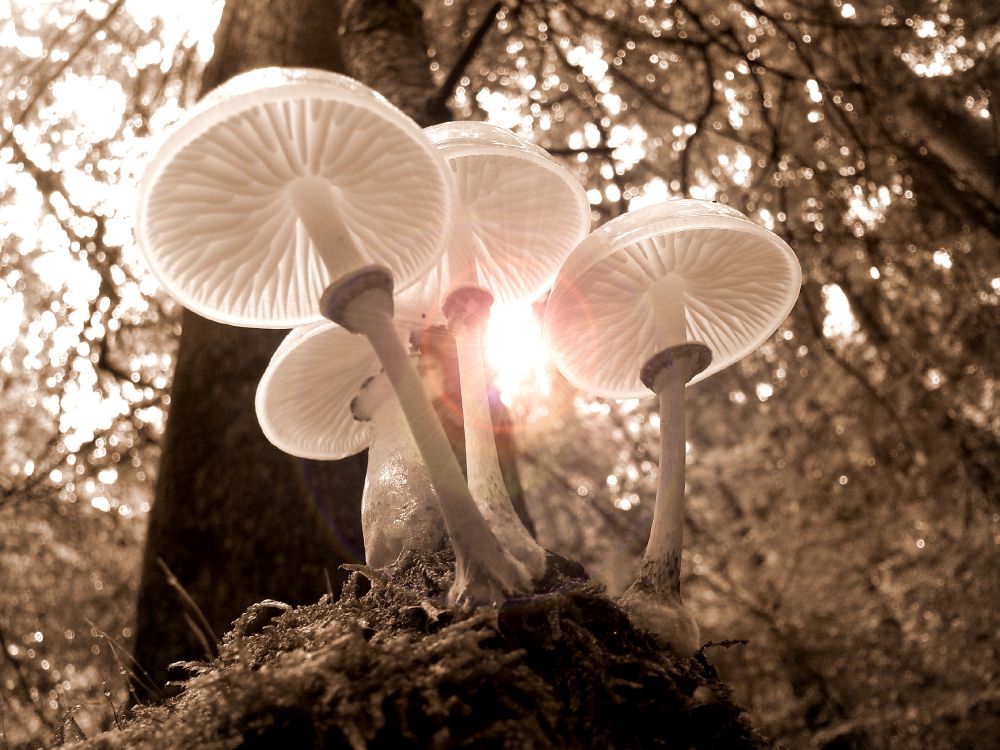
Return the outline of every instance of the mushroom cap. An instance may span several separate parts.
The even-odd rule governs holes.
[[[559,266],[590,229],[590,206],[580,182],[543,149],[502,128],[481,122],[459,121],[428,127],[424,131],[451,168],[458,196],[446,250],[442,260],[426,281],[400,297],[401,309],[436,309],[431,322],[441,322],[436,307],[451,290],[463,286],[479,286],[488,289],[500,305],[537,297],[550,286]]]
[[[713,352],[712,364],[689,381],[695,383],[741,359],[768,338],[790,311],[798,295],[802,273],[794,253],[783,240],[734,209],[710,201],[680,199],[622,214],[590,234],[576,249],[560,271],[548,303],[544,328],[556,364],[571,383],[583,390],[611,398],[631,398],[650,394],[640,380],[640,368],[649,358],[670,345],[654,316],[652,299],[657,283],[668,276],[682,285],[687,340],[704,342]]]
[[[439,260],[452,205],[451,176],[443,160],[416,123],[374,91],[345,76],[314,69],[266,68],[241,74],[209,93],[165,139],[142,177],[136,227],[137,238],[157,278],[169,292],[193,311],[219,322],[256,327],[287,327],[321,319],[318,299],[329,283],[354,268],[345,259],[344,268],[327,268],[292,205],[292,190],[329,194],[366,263],[382,265],[392,270],[397,290],[407,287]]]
[[[258,386],[255,403],[258,420],[265,435],[272,444],[289,454],[310,459],[339,459],[355,454],[368,446],[371,440],[371,423],[354,420],[349,406],[367,380],[379,372],[380,365],[366,337],[354,335],[329,321],[321,321],[292,330],[275,352]]]

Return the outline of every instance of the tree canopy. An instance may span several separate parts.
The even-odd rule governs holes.
[[[683,194],[728,203],[789,241],[803,266],[803,294],[789,319],[758,353],[690,390],[689,517],[684,592],[711,639],[750,639],[715,658],[764,731],[792,744],[851,742],[902,748],[918,733],[927,748],[997,732],[995,635],[1000,533],[1000,349],[994,341],[1000,325],[1000,148],[995,91],[1000,10],[986,1],[921,0],[857,4],[835,0],[700,0],[588,2],[426,0],[422,5],[436,93],[425,107],[508,127],[560,157],[587,188],[596,224],[640,205]],[[86,729],[114,721],[103,692],[120,705],[144,523],[150,506],[180,325],[180,307],[160,291],[134,246],[131,231],[136,180],[157,139],[195,98],[223,4],[58,1],[8,3],[0,29],[0,57],[7,93],[0,110],[0,396],[6,418],[0,426],[2,715],[12,745],[43,734],[73,705]],[[651,401],[604,402],[572,391],[556,373],[544,369],[505,394],[514,410],[528,507],[545,545],[581,562],[614,592],[627,585],[646,538],[655,484],[655,409]],[[344,63],[359,78],[394,61],[350,53]]]

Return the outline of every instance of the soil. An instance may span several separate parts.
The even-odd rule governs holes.
[[[181,684],[181,694],[161,705],[135,707],[121,728],[71,746],[83,748],[321,748],[363,750],[420,748],[533,749],[763,748],[772,746],[754,731],[702,652],[689,659],[677,658],[650,634],[634,629],[623,611],[574,564],[552,555],[548,572],[534,596],[476,610],[448,608],[444,597],[453,576],[453,558],[444,552],[432,557],[407,557],[380,571],[356,565],[339,599],[296,608],[270,601],[252,606],[223,638],[214,661],[183,665],[192,676]]]

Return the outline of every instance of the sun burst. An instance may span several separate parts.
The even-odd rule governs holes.
[[[495,373],[494,382],[500,393],[501,400],[507,407],[519,402],[537,400],[549,396],[551,392],[551,381],[548,369],[549,358],[538,317],[529,303],[493,307],[486,339],[486,357],[489,365]]]

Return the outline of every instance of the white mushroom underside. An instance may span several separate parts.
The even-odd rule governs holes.
[[[194,310],[220,321],[277,328],[319,319],[318,299],[329,282],[353,268],[326,269],[292,206],[289,187],[294,181],[324,179],[333,187],[337,209],[366,262],[384,265],[393,270],[398,287],[405,286],[434,262],[444,228],[441,214],[449,204],[433,153],[384,116],[365,107],[330,99],[296,99],[259,104],[230,116],[182,147],[147,190],[148,200],[141,213],[140,231],[155,271],[169,291]]]
[[[665,327],[656,323],[650,290],[668,273],[680,278],[683,294],[686,340],[705,342],[713,352],[713,363],[690,382],[696,382],[733,363],[766,339],[786,316],[797,295],[797,267],[786,252],[758,234],[724,229],[691,229],[629,243],[570,280],[561,278],[549,301],[546,323],[556,362],[567,377],[578,386],[613,398],[649,395],[639,379],[640,368],[647,359],[671,344]]]
[[[292,332],[275,353],[258,387],[256,405],[258,419],[265,434],[272,443],[289,454],[311,459],[337,459],[352,455],[365,448],[370,440],[370,423],[355,421],[350,410],[350,403],[366,380],[380,370],[379,365],[368,341],[328,322],[324,321]]]
[[[490,290],[499,305],[538,297],[550,284],[562,262],[583,237],[589,227],[589,207],[567,184],[566,180],[549,167],[539,166],[524,157],[509,157],[487,154],[457,157],[447,160],[454,176],[459,198],[445,256],[428,281],[401,297],[400,308],[430,309],[450,290],[464,286],[481,286]]]

